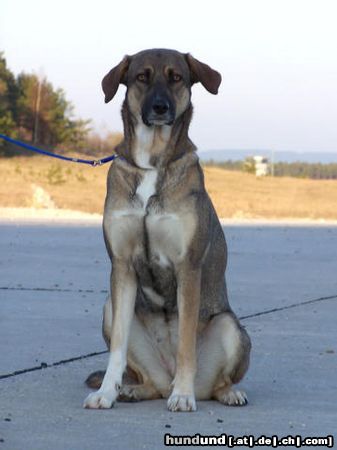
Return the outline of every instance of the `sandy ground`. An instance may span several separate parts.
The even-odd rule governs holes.
[[[102,222],[102,215],[94,213],[86,213],[81,211],[77,211],[65,209],[53,208],[43,208],[23,207],[19,208],[11,207],[0,207],[0,221],[7,222],[15,222],[19,221],[28,222],[46,222],[69,223],[82,223],[97,224]],[[307,218],[299,219],[297,218],[271,219],[233,218],[221,218],[220,220],[223,225],[229,224],[256,225],[273,225],[277,224],[284,225],[300,226],[311,225],[328,225],[326,226],[337,225],[337,221],[321,219],[315,220]]]

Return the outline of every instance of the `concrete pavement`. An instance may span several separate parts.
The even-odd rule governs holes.
[[[236,436],[252,435],[256,437],[278,435],[324,436],[335,434],[337,419],[337,329],[336,324],[337,302],[336,252],[337,248],[337,227],[327,226],[225,226],[229,250],[229,263],[227,278],[231,305],[243,322],[251,336],[253,344],[251,368],[242,385],[249,397],[249,406],[241,408],[225,407],[215,402],[199,402],[196,414],[167,412],[165,400],[119,405],[108,411],[84,411],[81,406],[88,391],[82,382],[90,371],[105,368],[107,357],[100,333],[101,311],[108,286],[109,268],[100,227],[95,225],[17,224],[2,222],[0,226],[0,391],[0,450],[90,450],[111,448],[118,449],[163,449],[164,434],[179,435],[219,435],[224,433]]]

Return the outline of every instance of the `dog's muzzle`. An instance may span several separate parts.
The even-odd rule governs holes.
[[[156,95],[151,97],[145,101],[142,110],[142,119],[145,125],[149,126],[156,125],[172,125],[174,121],[175,117],[175,110],[174,106],[172,102],[169,98],[165,96]]]

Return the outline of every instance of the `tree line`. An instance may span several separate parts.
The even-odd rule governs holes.
[[[0,133],[16,139],[35,144],[46,149],[62,148],[65,152],[69,150],[90,153],[95,155],[111,151],[121,138],[121,133],[109,133],[105,139],[96,134],[92,134],[90,126],[91,120],[77,119],[74,114],[74,107],[67,99],[65,93],[62,89],[54,87],[45,77],[41,78],[35,74],[22,72],[16,76],[8,67],[4,54],[0,51]],[[0,153],[7,155],[24,152],[17,147],[0,140]]]
[[[337,163],[310,163],[298,161],[290,163],[286,162],[278,162],[274,163],[274,176],[287,176],[299,178],[318,179],[337,179]],[[253,173],[255,173],[255,169],[252,166],[252,158],[249,158],[244,161],[236,160],[237,161],[230,160],[218,162],[211,160],[203,163],[204,164],[223,168],[227,170],[242,171]]]
[[[322,179],[337,179],[337,163],[317,163],[295,162],[291,163],[283,162],[278,162],[274,164],[274,176],[290,176],[299,178]]]

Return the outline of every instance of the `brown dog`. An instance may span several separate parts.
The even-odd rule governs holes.
[[[110,351],[107,373],[94,373],[87,380],[88,386],[101,388],[88,396],[83,405],[87,408],[110,408],[116,400],[135,400],[167,398],[170,411],[194,411],[196,407],[195,399],[216,399],[227,405],[241,405],[247,402],[246,393],[233,390],[231,385],[240,381],[249,367],[250,339],[229,306],[224,275],[227,261],[227,250],[223,231],[205,187],[203,174],[193,144],[187,135],[192,113],[191,86],[199,81],[211,94],[217,94],[221,79],[220,74],[191,56],[171,50],[154,49],[127,56],[104,77],[102,84],[106,103],[112,99],[121,83],[127,87],[122,113],[125,137],[116,150],[120,158],[110,167],[103,225],[106,246],[112,262],[111,295],[104,306],[103,335]],[[133,375],[133,383],[121,383],[126,366]]]

